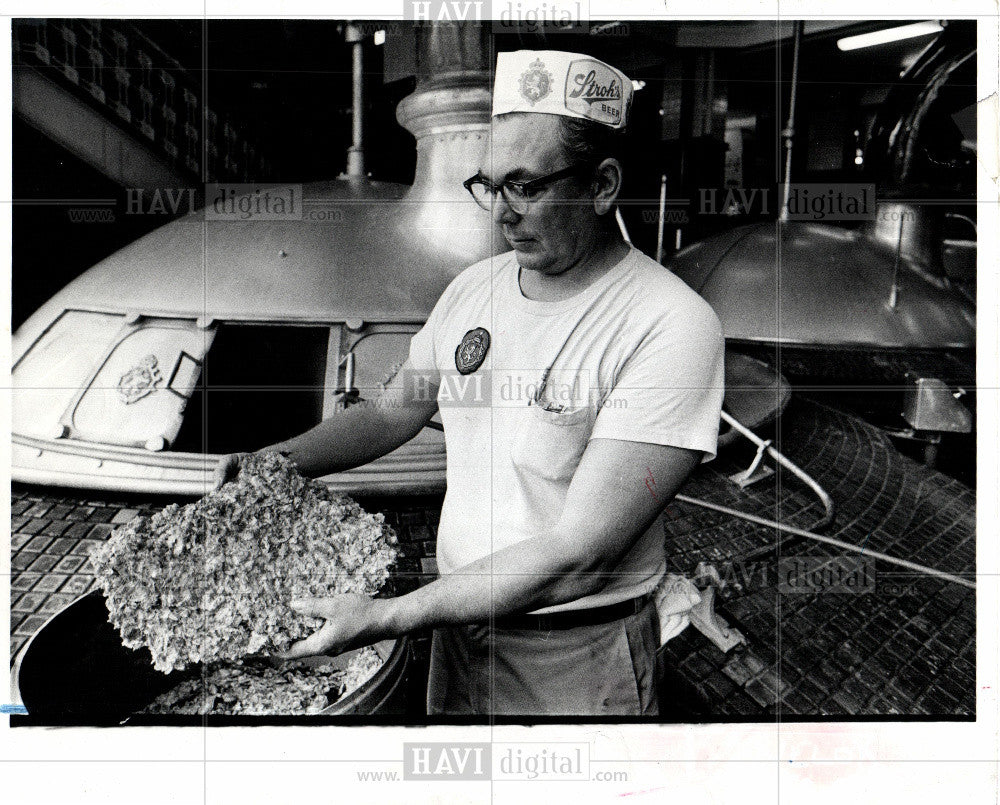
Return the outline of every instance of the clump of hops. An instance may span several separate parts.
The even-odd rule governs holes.
[[[185,680],[171,690],[161,695],[141,712],[145,714],[218,715],[310,715],[320,713],[333,702],[345,696],[369,679],[382,666],[382,660],[372,647],[366,647],[355,654],[344,669],[329,665],[313,667],[301,662],[285,663],[276,667],[260,661],[248,660],[225,665],[208,665],[198,678]]]
[[[373,594],[381,588],[396,557],[396,537],[381,514],[368,514],[351,498],[332,493],[324,484],[304,478],[286,458],[273,452],[244,458],[237,478],[191,505],[171,505],[151,517],[137,517],[117,530],[91,557],[113,623],[128,648],[149,647],[156,668],[166,673],[193,663],[235,660],[252,654],[281,652],[319,627],[323,621],[294,612],[288,602],[299,597],[354,593]]]

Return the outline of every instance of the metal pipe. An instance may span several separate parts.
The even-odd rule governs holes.
[[[856,545],[801,529],[734,509],[678,494],[673,497],[678,501],[732,516],[763,526],[776,529],[798,536],[828,544],[852,552],[859,550]],[[973,589],[976,589],[976,584],[962,577],[875,551],[870,550],[866,551],[862,550],[862,554],[896,565]]]
[[[658,225],[656,255],[656,261],[662,265],[665,216],[666,192],[666,185],[667,179],[666,174],[661,174],[661,179],[658,214]]]
[[[900,215],[892,278],[888,306],[890,310],[894,310],[898,302],[899,270],[902,253],[903,234],[905,215]]]
[[[788,221],[791,183],[792,145],[794,134],[795,110],[797,90],[800,45],[804,26],[803,21],[797,21],[794,28],[793,43],[793,60],[788,120],[782,135],[785,143],[786,153],[783,198],[780,216],[781,221]]]
[[[820,499],[825,510],[825,514],[823,518],[811,527],[815,529],[824,527],[833,521],[835,510],[832,498],[813,478],[770,444],[751,431],[726,412],[722,411],[721,416],[730,426],[755,444],[760,448],[766,448],[768,453],[773,459],[791,472],[811,488]]]
[[[345,388],[348,395],[354,390],[355,358],[355,355],[353,351],[347,353],[345,364]]]
[[[363,32],[354,23],[348,23],[345,29],[345,41],[352,46],[352,144],[348,150],[347,173],[348,177],[365,178],[365,167],[363,141],[364,132],[363,117]]]

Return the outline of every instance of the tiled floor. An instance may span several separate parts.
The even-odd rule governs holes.
[[[749,639],[749,646],[725,655],[691,628],[667,645],[664,655],[696,689],[706,710],[714,714],[835,715],[911,715],[965,716],[975,713],[975,590],[876,561],[874,585],[859,592],[804,592],[781,588],[778,570],[783,560],[818,560],[838,553],[816,543],[786,537],[777,542],[775,531],[677,503],[678,516],[668,519],[668,555],[677,572],[687,572],[699,560],[713,561],[734,583],[724,593],[722,606]],[[870,549],[970,578],[975,570],[975,495],[968,487],[900,455],[882,433],[857,419],[813,403],[798,401],[783,416],[781,449],[828,490],[836,505],[836,518],[824,534],[858,546],[857,559]],[[706,464],[684,490],[689,494],[766,516],[777,509],[782,520],[806,528],[818,520],[821,508],[799,482],[788,476],[737,502],[741,493],[721,479],[718,468]]]
[[[94,576],[88,560],[89,552],[106,539],[115,525],[129,520],[141,511],[154,511],[157,504],[120,501],[112,503],[102,499],[84,499],[84,493],[67,490],[55,491],[15,484],[12,488],[12,518],[11,643],[12,655],[54,613],[94,586]]]
[[[729,584],[722,594],[724,608],[750,640],[748,646],[724,654],[692,627],[666,645],[662,656],[677,681],[691,690],[688,706],[715,717],[755,717],[896,714],[970,715],[975,707],[975,591],[921,576],[895,574],[892,567],[878,565],[880,586],[863,595],[786,593],[778,589],[777,570],[780,558],[831,556],[827,548],[781,538],[769,529],[675,502],[668,509],[665,538],[671,570],[689,575],[699,561],[712,561]],[[967,487],[900,456],[881,433],[858,420],[812,403],[798,401],[785,412],[781,449],[814,476],[834,497],[838,514],[827,535],[957,573],[974,571],[974,495]],[[169,500],[107,497],[14,484],[12,488],[12,650],[16,651],[54,612],[94,586],[86,555],[120,523],[163,507]],[[725,479],[745,457],[724,456],[700,469],[683,490],[688,495],[810,528],[823,513],[816,496],[782,473],[742,490]],[[434,579],[437,569],[434,555],[441,496],[411,497],[359,498],[366,511],[382,511],[401,540],[402,555],[388,589],[400,595]],[[417,667],[426,662],[427,636],[415,636]]]

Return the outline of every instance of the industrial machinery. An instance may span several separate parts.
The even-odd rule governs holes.
[[[668,266],[710,302],[722,321],[729,347],[770,363],[794,384],[847,390],[849,408],[867,416],[898,436],[924,442],[931,462],[942,433],[969,433],[973,425],[965,394],[975,383],[975,38],[961,23],[947,26],[892,87],[871,125],[864,154],[865,176],[877,192],[870,218],[855,228],[794,218],[785,211],[777,221],[737,227],[683,248]]]
[[[893,87],[872,125],[865,152],[866,178],[876,185],[878,204],[869,220],[856,229],[793,219],[736,228],[693,244],[677,253],[669,266],[711,303],[721,318],[729,343],[872,350],[970,350],[975,344],[974,292],[968,293],[968,273],[974,270],[974,221],[966,221],[966,238],[949,237],[945,224],[957,217],[951,209],[975,197],[975,128],[967,133],[967,107],[975,103],[975,42],[946,28]],[[954,200],[950,207],[940,205],[941,198]]]

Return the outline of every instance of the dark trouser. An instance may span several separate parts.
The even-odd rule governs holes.
[[[551,630],[495,628],[479,625],[437,629],[433,633],[427,697],[427,714],[564,715],[657,715],[655,656],[659,643],[659,624],[655,604],[651,600],[639,613],[609,623]]]

